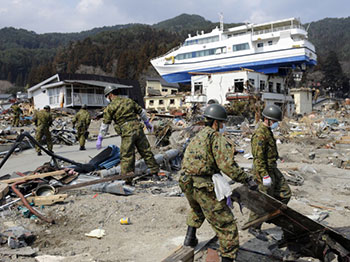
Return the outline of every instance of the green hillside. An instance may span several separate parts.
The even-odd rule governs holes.
[[[78,33],[54,33],[40,34],[22,29],[8,28],[0,29],[0,80],[7,80],[19,86],[32,85],[37,83],[57,72],[73,73],[80,69],[82,65],[100,69],[108,75],[124,78],[136,79],[150,67],[150,59],[164,53],[183,42],[188,34],[195,34],[202,31],[209,32],[219,23],[213,23],[198,15],[182,14],[178,16],[153,25],[134,24],[120,25],[98,28]],[[350,17],[346,18],[328,18],[307,24],[310,41],[315,44],[320,61],[318,69],[322,70],[322,66],[329,54],[335,54],[341,65],[347,65],[350,57]],[[225,24],[225,28],[236,26],[241,24]],[[343,72],[349,76],[350,69]]]

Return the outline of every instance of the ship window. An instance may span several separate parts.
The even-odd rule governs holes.
[[[277,93],[281,93],[281,83],[276,83],[276,91]]]
[[[217,49],[220,49],[222,53],[223,52],[226,52],[226,48],[224,47],[219,47],[221,48],[216,48],[199,51],[187,53],[179,54],[174,57],[178,60],[181,60],[188,59],[192,58],[205,56],[214,55]]]
[[[262,48],[264,45],[264,43],[260,42],[262,43],[257,43],[257,47],[260,48]]]
[[[240,44],[234,45],[232,47],[232,51],[237,51],[246,50],[250,48],[248,43],[244,43]]]
[[[271,39],[269,42],[268,40],[268,45],[272,45],[273,43],[273,41]]]
[[[264,91],[265,87],[265,81],[261,80],[260,81],[260,91]]]
[[[268,88],[269,92],[273,92],[273,82],[268,82]]]

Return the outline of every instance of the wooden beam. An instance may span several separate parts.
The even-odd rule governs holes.
[[[186,246],[179,246],[166,258],[161,262],[193,262],[194,260],[194,249],[190,247]]]
[[[7,183],[2,183],[1,181],[0,186],[0,200],[1,200],[6,196],[9,191],[9,188]]]
[[[264,222],[274,218],[278,216],[282,213],[279,209],[275,210],[275,211],[264,216],[247,223],[244,226],[243,224],[242,230],[244,230],[248,229],[248,228],[253,226]]]
[[[18,182],[23,182],[40,178],[43,178],[51,176],[52,177],[56,176],[60,176],[66,173],[64,170],[57,170],[59,171],[55,171],[46,173],[29,175],[22,177],[15,178],[4,180],[0,180],[1,183],[5,183],[10,184]]]
[[[39,196],[32,196],[27,198],[27,201],[30,203],[34,203],[35,206],[50,205],[51,205],[58,202],[63,202],[68,196],[68,194],[57,194],[57,195]]]

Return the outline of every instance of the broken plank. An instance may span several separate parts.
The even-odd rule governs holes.
[[[64,170],[57,170],[59,171],[55,171],[46,173],[29,175],[21,177],[9,179],[4,180],[0,180],[1,183],[5,183],[9,184],[19,182],[23,182],[40,178],[43,178],[51,176],[53,177],[55,176],[59,176],[66,173]]]
[[[68,196],[68,194],[57,194],[57,195],[39,196],[32,196],[27,198],[28,203],[32,203],[36,206],[49,205],[51,205],[58,202],[63,202]]]
[[[6,196],[9,191],[9,188],[7,183],[4,183],[0,182],[0,200],[1,200]]]
[[[161,262],[193,262],[194,260],[194,249],[190,247],[186,246],[179,246],[166,258]]]
[[[272,219],[280,215],[281,213],[282,212],[278,209],[274,211],[273,212],[259,218],[247,223],[246,224],[242,226],[242,230],[244,230],[248,229],[248,228],[262,223]]]

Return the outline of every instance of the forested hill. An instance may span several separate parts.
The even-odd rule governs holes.
[[[113,76],[136,79],[150,66],[149,59],[163,54],[183,41],[189,33],[193,35],[202,30],[208,32],[219,24],[213,23],[198,15],[183,14],[176,17],[153,25],[131,24],[108,27],[96,28],[78,33],[52,33],[40,34],[22,29],[6,28],[0,29],[0,80],[7,80],[19,86],[35,84],[58,72],[74,73],[80,70],[82,66],[99,69],[103,73]],[[311,42],[315,44],[320,59],[334,50],[340,62],[350,61],[350,18],[328,18],[312,23],[309,27],[309,37]],[[225,28],[235,26],[240,24],[225,24]],[[349,76],[350,72],[346,72]]]

